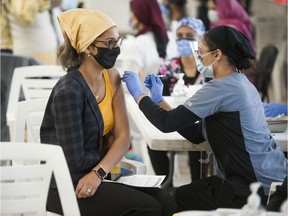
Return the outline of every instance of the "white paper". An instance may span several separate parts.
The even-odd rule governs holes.
[[[165,175],[139,175],[135,174],[137,175],[125,176],[120,177],[116,182],[121,183],[132,186],[143,187],[160,187],[161,184],[165,178]],[[112,182],[114,181],[110,181],[108,182]]]

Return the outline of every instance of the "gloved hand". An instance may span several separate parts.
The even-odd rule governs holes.
[[[145,78],[144,83],[145,85],[150,91],[151,98],[154,103],[158,103],[164,100],[163,95],[162,97],[163,88],[163,84],[160,79],[160,78],[154,75],[154,74],[150,74]]]
[[[140,80],[138,74],[135,73],[130,71],[125,71],[123,76],[122,79],[122,80],[126,83],[128,90],[133,97],[135,101],[137,100],[139,96],[145,93],[141,85]]]
[[[287,115],[287,113],[288,105],[286,104],[270,103],[263,103],[264,110],[265,112],[265,116],[268,117],[275,117],[282,114]]]

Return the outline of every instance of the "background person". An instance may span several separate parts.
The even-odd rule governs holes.
[[[3,0],[2,3],[4,13],[7,17],[12,38],[12,42],[13,46],[12,48],[13,54],[28,57],[33,57],[37,60],[45,64],[56,64],[57,37],[53,26],[51,22],[51,17],[49,11],[51,7],[51,0]]]
[[[183,18],[188,17],[187,8],[187,0],[163,0],[160,4],[160,6],[162,14],[168,33],[169,42],[168,42],[166,51],[167,53],[166,59],[170,59],[179,56],[179,54],[177,51],[177,46],[175,42],[176,40],[176,32],[178,25],[178,21]]]
[[[114,21],[101,12],[83,9],[76,9],[63,12],[58,18],[66,42],[59,48],[58,54],[61,65],[67,69],[67,74],[60,79],[53,89],[48,101],[40,131],[41,142],[60,145],[63,149],[71,175],[81,214],[87,216],[96,214],[109,216],[120,215],[161,215],[170,216],[176,211],[176,204],[172,197],[167,193],[158,188],[148,188],[134,187],[102,181],[120,161],[129,148],[130,142],[130,137],[128,120],[123,89],[118,71],[113,67],[120,52],[121,39]],[[47,210],[62,214],[61,204],[55,182],[51,182],[47,204]]]
[[[238,30],[244,34],[248,38],[255,56],[256,54],[256,49],[255,44],[253,39],[254,31],[252,22],[248,14],[240,3],[236,0],[208,0],[207,4],[208,10],[208,16],[210,23],[210,28],[215,28],[213,27],[224,25],[236,28]]]
[[[186,18],[182,18],[178,23],[178,27],[176,33],[176,42],[178,50],[180,54],[178,57],[168,60],[160,67],[159,72],[160,75],[166,75],[162,78],[160,78],[164,86],[163,91],[163,96],[170,96],[173,90],[174,86],[177,82],[179,78],[179,74],[184,74],[183,78],[186,86],[197,84],[205,84],[205,79],[197,70],[195,61],[192,50],[190,46],[190,42],[196,42],[205,31],[205,28],[201,20],[197,19],[193,17],[188,17]],[[169,158],[166,151],[159,151],[150,149],[148,145],[148,151],[152,165],[154,170],[157,175],[164,175],[168,176],[169,170]],[[192,181],[200,179],[200,167],[201,165],[199,161],[201,157],[201,152],[196,152],[188,151],[189,157],[189,164],[191,176]],[[204,151],[202,157],[205,157]],[[203,173],[207,173],[204,170]]]
[[[130,3],[131,14],[130,21],[131,25],[135,32],[135,37],[129,38],[124,45],[122,50],[123,58],[123,64],[122,68],[134,71],[136,73],[140,76],[143,81],[148,72],[157,73],[159,67],[163,62],[163,61],[166,56],[166,47],[168,42],[168,38],[166,28],[163,20],[158,2],[155,0],[131,0]]]
[[[203,35],[199,42],[196,64],[199,71],[203,76],[212,75],[216,77],[205,85],[183,104],[173,109],[163,100],[162,93],[163,85],[158,77],[150,76],[150,83],[151,99],[145,95],[138,78],[131,72],[126,72],[122,78],[130,92],[149,121],[162,131],[167,132],[177,131],[188,140],[194,143],[200,143],[207,139],[211,147],[222,175],[205,178],[177,188],[175,192],[175,198],[178,205],[178,211],[191,210],[211,210],[219,208],[240,208],[245,204],[250,193],[249,185],[254,182],[259,182],[263,185],[258,192],[262,199],[262,204],[266,204],[271,183],[275,181],[283,181],[287,174],[287,161],[282,150],[278,147],[270,133],[266,122],[261,100],[258,91],[240,70],[251,67],[251,60],[255,58],[253,50],[247,38],[244,34],[234,28],[226,26],[219,26],[210,30]],[[157,101],[160,106],[152,102]]]

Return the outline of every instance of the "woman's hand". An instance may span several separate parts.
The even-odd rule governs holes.
[[[93,196],[96,192],[98,188],[101,183],[101,180],[95,172],[96,171],[91,171],[91,172],[87,174],[80,179],[76,188],[76,192],[75,193],[78,199],[79,198],[87,198]]]

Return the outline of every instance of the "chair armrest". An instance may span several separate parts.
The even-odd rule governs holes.
[[[147,170],[147,169],[146,165],[140,162],[133,160],[128,159],[124,157],[123,157],[121,161],[118,164],[119,167],[122,168],[129,170],[133,172],[133,174],[146,174]]]

